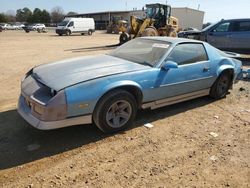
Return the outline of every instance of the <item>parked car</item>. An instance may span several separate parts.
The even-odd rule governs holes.
[[[182,31],[201,31],[196,28],[190,27],[189,27],[187,28],[186,28]]]
[[[78,33],[82,34],[82,35],[87,33],[88,35],[92,35],[93,32],[95,32],[95,23],[93,18],[66,18],[60,23],[59,23],[56,29],[56,33],[61,36],[64,34],[67,35],[67,36],[72,34],[73,33]]]
[[[1,25],[4,31],[5,30],[12,30],[13,28],[11,24],[3,23],[1,23]]]
[[[21,93],[18,106],[18,111],[25,120],[38,129],[54,129],[79,124],[86,124],[93,123],[99,127],[103,132],[112,132],[124,129],[131,125],[136,115],[137,110],[149,108],[153,109],[172,104],[195,98],[208,95],[216,99],[224,98],[235,81],[237,77],[241,72],[241,61],[229,57],[224,53],[205,42],[194,40],[176,38],[160,37],[142,37],[130,41],[116,49],[108,55],[102,55],[91,57],[81,57],[62,61],[50,64],[41,65],[33,68],[26,74],[21,84]]]
[[[209,43],[215,47],[224,50],[232,50],[235,52],[250,52],[250,19],[233,19],[231,20],[222,20],[214,24],[212,24],[207,27],[201,31],[191,31],[183,32],[178,34],[178,37],[194,39],[205,41]]]
[[[14,24],[14,25],[17,30],[21,30],[24,26],[25,28],[25,25],[20,23],[18,23]]]
[[[45,30],[46,28],[47,27],[43,24],[36,23],[38,24],[32,24],[28,26],[28,28],[30,31],[34,30],[32,31],[39,30]]]

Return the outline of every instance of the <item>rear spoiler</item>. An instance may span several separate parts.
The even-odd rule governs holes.
[[[242,55],[237,53],[227,51],[223,51],[228,57],[235,58],[242,58]]]

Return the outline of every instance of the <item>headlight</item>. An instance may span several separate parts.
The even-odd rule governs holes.
[[[45,121],[55,121],[65,119],[67,116],[67,108],[66,99],[64,91],[60,91],[45,104],[43,106],[42,103],[37,101],[37,98],[35,101],[33,96],[32,101],[33,99],[32,108],[33,115],[37,117],[39,119]]]

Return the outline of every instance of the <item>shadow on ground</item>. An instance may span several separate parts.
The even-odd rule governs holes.
[[[86,125],[74,126],[55,130],[45,131],[38,130],[32,127],[21,118],[16,110],[11,110],[0,113],[0,150],[1,148],[0,157],[0,169],[6,169],[51,156],[89,144],[113,135],[108,135],[101,132],[93,125]],[[130,129],[137,127],[143,126],[143,124],[166,118],[177,114],[206,105],[214,101],[208,97],[203,97],[194,100],[177,104],[151,111],[151,110],[138,111],[137,118],[134,124]],[[123,132],[115,134],[125,134]]]

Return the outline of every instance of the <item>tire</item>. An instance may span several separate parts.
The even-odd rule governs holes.
[[[65,34],[67,35],[65,36],[69,36],[71,33],[68,29]]]
[[[215,99],[220,99],[225,97],[228,93],[228,91],[232,82],[232,75],[228,72],[222,72],[212,86],[210,90],[210,97],[214,98]]]
[[[100,100],[97,105],[93,114],[93,121],[98,128],[102,131],[106,133],[110,133],[119,131],[125,129],[131,125],[136,115],[137,109],[137,104],[134,96],[128,92],[124,90],[117,89],[110,92],[104,95]]]
[[[84,35],[84,33],[81,33],[81,35]]]
[[[147,36],[158,36],[158,32],[153,28],[146,28],[142,33],[141,35],[142,37]]]
[[[177,32],[176,31],[172,31],[169,33],[169,37],[178,37]]]
[[[118,26],[117,25],[114,29],[114,33],[117,34],[119,34],[119,30],[120,31]]]
[[[129,34],[124,32],[122,33],[121,34],[119,38],[120,45],[126,43],[128,40],[129,42]]]
[[[92,30],[89,30],[88,33],[88,35],[92,35]]]
[[[57,34],[60,36],[62,36],[62,34]]]

